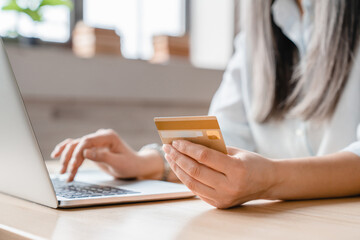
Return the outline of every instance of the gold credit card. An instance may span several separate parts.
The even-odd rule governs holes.
[[[159,134],[163,144],[171,144],[175,140],[182,139],[187,140],[194,143],[203,145],[223,153],[227,154],[227,150],[216,116],[191,116],[189,117],[160,117],[154,118],[155,123]]]

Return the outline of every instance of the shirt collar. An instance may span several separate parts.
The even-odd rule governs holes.
[[[304,13],[302,17],[301,16],[300,11],[297,5],[296,0],[275,0],[272,6],[271,10],[273,15],[274,21],[282,30],[285,35],[296,45],[299,50],[301,57],[305,54],[310,38],[312,30],[314,11],[314,4],[312,0],[302,0],[302,5]]]

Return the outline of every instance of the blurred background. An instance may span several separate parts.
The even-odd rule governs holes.
[[[213,95],[221,82],[224,70],[233,52],[233,39],[239,31],[240,4],[238,0],[63,0],[0,0],[0,35],[3,39],[44,157],[46,160],[56,143],[68,137],[75,138],[102,128],[114,128],[135,150],[146,144],[160,141],[152,117],[167,116],[206,115]]]

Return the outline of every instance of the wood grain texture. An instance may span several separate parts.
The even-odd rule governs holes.
[[[360,239],[360,198],[350,198],[284,202],[259,200],[250,202],[240,207],[227,210],[218,210],[198,199],[175,200],[156,202],[125,204],[108,206],[60,210],[52,209],[5,195],[0,194],[0,224],[44,239],[166,239],[285,239]],[[58,165],[51,163],[49,167],[51,171],[58,169]],[[7,233],[0,231],[0,239],[5,239]],[[87,167],[93,167],[89,163]]]

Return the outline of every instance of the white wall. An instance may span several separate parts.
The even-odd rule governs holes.
[[[142,61],[127,60],[117,57],[101,56],[91,59],[80,59],[74,56],[70,50],[61,48],[48,47],[26,48],[18,48],[14,46],[7,46],[8,54],[25,100],[28,112],[44,157],[47,160],[51,151],[58,142],[69,137],[77,138],[100,128],[114,128],[124,140],[136,149],[148,143],[159,142],[159,138],[152,118],[162,116],[197,115],[207,114],[208,107],[212,97],[221,81],[223,71],[199,69],[195,68],[188,64],[153,65]]]
[[[138,60],[127,60],[120,57],[100,56],[90,59],[81,59],[73,55],[69,49],[49,47],[19,48],[11,45],[6,47],[17,79],[23,94],[26,98],[65,99],[91,99],[108,101],[143,101],[174,102],[187,104],[196,102],[209,103],[221,81],[223,72],[215,70],[198,69],[184,63],[180,64],[158,65]]]

